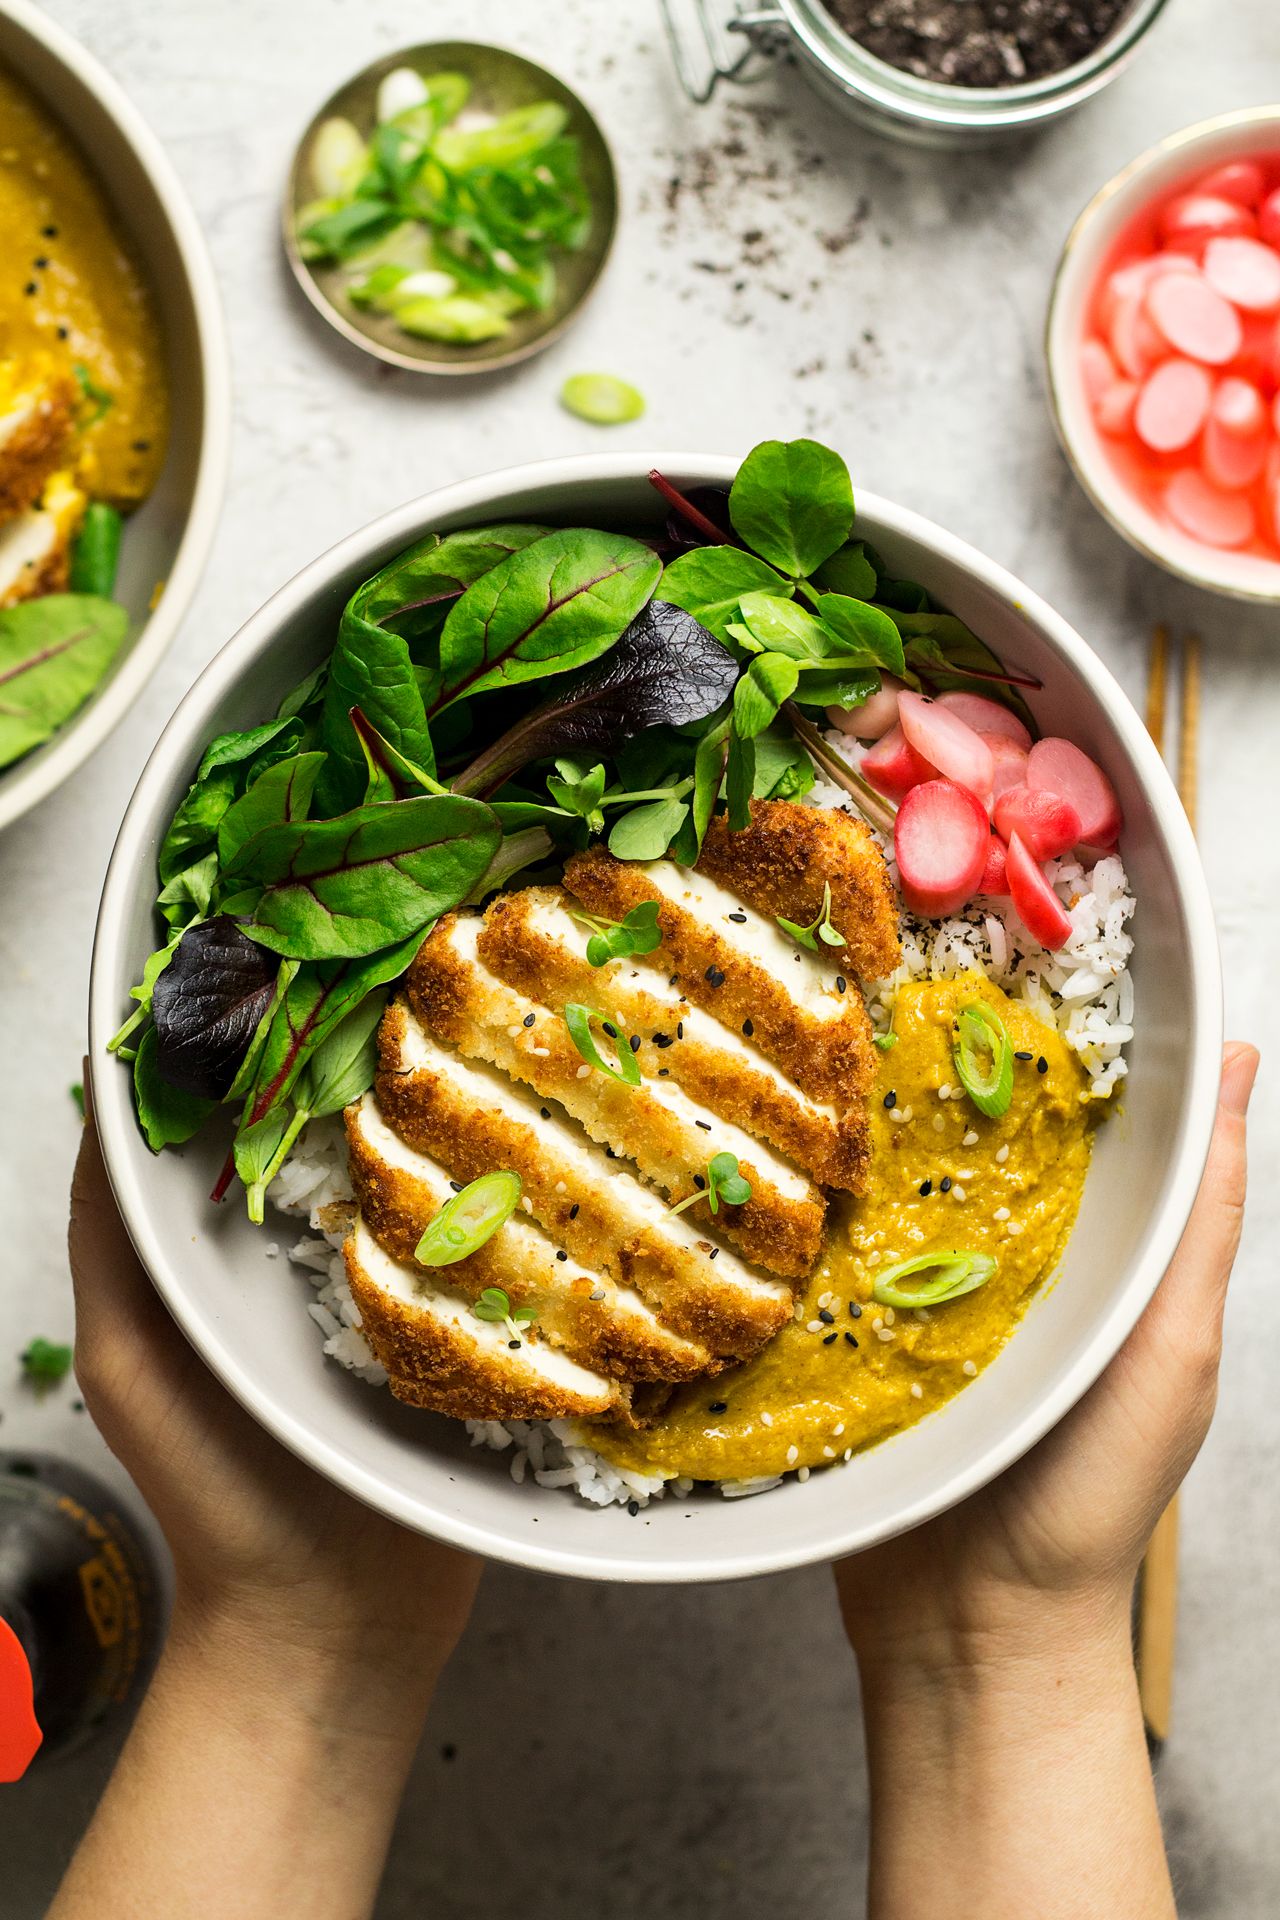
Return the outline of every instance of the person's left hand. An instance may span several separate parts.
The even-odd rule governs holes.
[[[269,1437],[217,1382],[173,1323],[133,1251],[111,1194],[94,1125],[86,1062],[87,1120],[73,1184],[69,1244],[76,1299],[75,1369],[88,1410],[156,1516],[173,1554],[176,1575],[175,1630],[237,1649],[237,1656],[263,1673],[329,1656],[354,1684],[342,1689],[344,1706],[367,1698],[371,1722],[393,1702],[422,1709],[466,1622],[478,1579],[479,1563],[399,1527],[346,1495]]]

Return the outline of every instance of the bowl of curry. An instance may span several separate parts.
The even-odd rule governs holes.
[[[229,386],[220,305],[203,239],[177,178],[158,143],[110,76],[40,10],[17,0],[0,15],[0,461],[0,827],[15,819],[67,778],[121,718],[164,653],[190,600],[212,540],[225,473],[229,425]]]

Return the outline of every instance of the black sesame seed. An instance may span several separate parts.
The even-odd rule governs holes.
[[[456,1758],[457,1752],[457,1747],[450,1743],[445,1743],[441,1749],[441,1757],[445,1762],[450,1762]]]
[[[713,988],[718,988],[724,984],[726,976],[720,969],[713,964],[706,971],[704,977]]]
[[[640,1511],[639,1502],[634,1498],[628,1501],[627,1506],[628,1514],[632,1517],[636,1517]]]
[[[743,912],[732,912],[727,917],[732,923],[743,925],[747,924],[747,915]]]
[[[705,1177],[696,1173],[693,1177],[695,1187],[701,1190],[705,1188],[706,1184]]]
[[[535,1024],[536,1016],[532,1011],[523,1018],[522,1026],[527,1029],[530,1028]]]
[[[832,1325],[834,1322],[834,1316],[827,1308],[819,1308],[817,1317],[826,1325]]]
[[[928,1197],[932,1191],[932,1179],[926,1179],[920,1185],[918,1190],[920,1197]]]
[[[834,1331],[823,1337],[822,1343],[824,1347],[828,1347],[834,1343],[839,1336]]]
[[[610,1022],[602,1022],[602,1031],[610,1038],[616,1040],[618,1036],[614,1027]]]
[[[712,1130],[711,1124],[699,1120],[694,1123],[701,1130],[709,1132]]]
[[[45,270],[49,265],[49,259],[45,256],[38,256],[33,261],[33,268],[37,270]]]
[[[41,228],[41,233],[43,237],[52,239],[58,236],[58,227],[52,223]]]
[[[569,1210],[569,1219],[572,1220],[576,1219],[580,1210],[580,1203],[574,1203]]]
[[[132,444],[132,449],[137,452],[145,452],[150,450],[151,442],[145,439],[137,439]]]
[[[708,1404],[708,1411],[717,1414],[727,1412],[727,1403],[722,1401],[718,1401]]]
[[[462,1191],[463,1183],[451,1179],[449,1183],[453,1192],[457,1193]]]
[[[716,1247],[712,1247],[709,1251],[708,1256],[709,1260],[714,1260],[718,1255],[720,1249]]]
[[[849,1312],[852,1318],[857,1319],[861,1318],[863,1309],[860,1304],[856,1302],[849,1302]]]
[[[952,1184],[952,1179],[948,1176],[944,1176],[940,1182],[940,1191],[945,1193],[951,1190]]]
[[[660,1049],[666,1049],[672,1045],[672,1036],[665,1033],[654,1033],[652,1037],[653,1044]]]
[[[1031,1050],[1019,1050],[1015,1051],[1014,1058],[1019,1061],[1024,1062],[1030,1061],[1033,1057]]]
[[[676,1035],[677,1039],[683,1039],[684,1035],[683,1023],[678,1021],[676,1029]]]
[[[58,339],[64,341],[69,338],[69,329],[60,325],[56,330]]]
[[[844,1334],[844,1338],[847,1344],[857,1350],[859,1343],[855,1335],[846,1330]]]
[[[1048,1070],[1048,1064],[1047,1060],[1044,1056],[1040,1056],[1037,1060],[1036,1065],[1037,1072],[1042,1075],[1046,1074]]]
[[[549,1120],[551,1116],[550,1115],[549,1109],[544,1106],[540,1108],[540,1117],[545,1120]]]
[[[836,989],[839,994],[844,994],[847,990],[847,982],[844,976],[838,974],[835,981]]]
[[[560,1262],[566,1262],[568,1258],[567,1252],[563,1250],[556,1250],[556,1259]]]
[[[893,1109],[896,1105],[897,1098],[896,1091],[891,1090],[883,1096],[883,1106],[887,1109]]]
[[[24,294],[29,297],[35,295],[38,290],[37,284],[33,281],[27,283],[24,287]]]
[[[658,1069],[658,1077],[670,1077],[670,1070],[665,1068]]]
[[[610,1146],[606,1145],[604,1150],[607,1158],[613,1160],[619,1157],[616,1151]]]
[[[512,1339],[507,1343],[510,1350],[518,1350],[522,1344],[519,1339]]]
[[[641,1037],[638,1035],[631,1035],[628,1043],[631,1051],[635,1053],[639,1051],[641,1044]]]

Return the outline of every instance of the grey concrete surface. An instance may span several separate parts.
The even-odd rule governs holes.
[[[1072,217],[1097,184],[1152,139],[1207,114],[1280,96],[1280,39],[1273,0],[1173,0],[1140,60],[1101,101],[1032,144],[988,156],[942,158],[883,144],[835,119],[791,71],[697,111],[676,92],[651,0],[307,0],[54,1],[50,10],[107,62],[167,144],[208,231],[231,321],[237,408],[232,483],[212,564],[178,644],[131,716],[93,761],[0,845],[0,1050],[8,1089],[0,1186],[7,1245],[0,1266],[0,1444],[42,1445],[106,1462],[69,1389],[38,1402],[19,1385],[13,1358],[32,1335],[69,1336],[71,1312],[63,1239],[90,941],[98,889],[118,818],[149,745],[197,670],[270,590],[348,529],[419,490],[512,462],[601,444],[554,401],[566,373],[599,365],[640,384],[650,413],[609,441],[741,452],[764,434],[815,433],[843,449],[858,481],[930,514],[1021,573],[1064,611],[1140,695],[1147,633],[1160,618],[1206,639],[1201,823],[1227,965],[1229,1025],[1268,1052],[1255,1107],[1255,1193],[1229,1314],[1221,1414],[1186,1492],[1176,1729],[1159,1776],[1187,1920],[1269,1920],[1280,1908],[1280,1558],[1276,1490],[1280,1480],[1280,1351],[1276,933],[1280,620],[1182,589],[1130,553],[1087,506],[1056,450],[1043,402],[1039,344],[1049,273]],[[397,1831],[380,1920],[474,1920],[499,1910],[558,1920],[606,1909],[618,1920],[858,1914],[867,1804],[854,1681],[822,1570],[728,1590],[593,1591],[496,1570],[487,1577],[476,1623],[438,1701]],[[279,259],[276,202],[292,139],[329,88],[375,53],[436,34],[501,39],[560,69],[602,112],[620,158],[624,225],[607,283],[577,329],[544,358],[500,378],[435,386],[374,368],[331,338],[294,296]],[[111,1759],[99,1748],[0,1797],[0,1907],[14,1920],[41,1915]]]

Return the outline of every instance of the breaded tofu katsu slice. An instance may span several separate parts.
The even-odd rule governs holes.
[[[0,360],[0,523],[11,519],[35,505],[52,475],[65,461],[73,437],[79,392],[69,364],[64,367],[47,355],[38,354],[21,360]]]
[[[68,473],[59,471],[48,479],[37,502],[0,525],[0,608],[65,590],[69,579],[72,548],[86,511],[87,497]]]
[[[659,901],[660,947],[592,969],[576,900],[554,887],[499,896],[484,914],[449,914],[429,936],[380,1027],[377,1087],[345,1117],[359,1214],[345,1257],[367,1337],[400,1399],[464,1418],[633,1418],[668,1384],[710,1374],[757,1351],[792,1314],[794,1293],[819,1256],[827,1187],[861,1188],[868,1158],[866,1097],[877,1063],[852,963],[855,952],[884,973],[896,964],[896,917],[886,938],[874,843],[829,827],[816,810],[785,806],[754,818],[750,833],[771,878],[734,877],[732,892],[708,875],[663,862],[624,865],[599,850],[571,859],[565,880],[591,912],[616,920],[645,898]],[[424,1229],[460,1186],[502,1167],[521,1176],[521,1207],[486,1243],[451,1267],[423,1268],[414,1255]],[[629,1047],[641,1074],[638,1087],[594,1066],[579,1053],[564,1016],[571,1003],[593,1008],[601,1056]],[[779,930],[775,916],[816,918],[828,882],[848,947],[814,955]],[[704,1195],[709,1160],[728,1152],[752,1188],[745,1205],[711,1208]],[[482,1292],[497,1287],[527,1320],[485,1321],[471,1311]],[[779,874],[789,861],[797,873],[795,897],[782,894]]]

